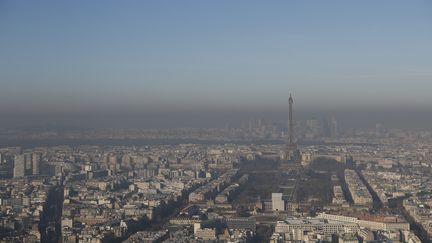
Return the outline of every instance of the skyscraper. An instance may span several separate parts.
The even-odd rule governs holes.
[[[40,165],[41,155],[37,153],[33,153],[31,156],[32,168],[32,174],[35,175],[39,175],[40,171]]]
[[[23,154],[19,154],[21,155],[15,155],[14,159],[13,176],[14,178],[23,177],[25,176],[25,165],[26,161],[25,160],[26,156]]]
[[[338,137],[339,133],[338,129],[338,125],[337,121],[335,117],[332,117],[331,120],[330,129],[330,133],[331,137],[335,138]]]
[[[25,169],[25,175],[31,175],[32,173],[32,154],[28,153],[26,153],[25,155],[24,153]]]

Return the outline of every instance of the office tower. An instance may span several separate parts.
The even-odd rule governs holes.
[[[285,211],[285,204],[283,199],[282,198],[282,193],[272,193],[272,210],[275,211]]]
[[[330,119],[324,118],[325,119],[321,119],[320,124],[321,131],[320,136],[329,137],[331,137],[331,123]]]
[[[0,178],[9,178],[11,175],[11,169],[12,169],[9,163],[8,164],[4,155],[0,153]]]
[[[15,155],[14,160],[13,177],[16,178],[25,176],[25,165],[26,161],[25,160],[26,156],[23,154],[19,155]]]
[[[337,121],[335,117],[332,117],[331,120],[330,129],[330,133],[331,137],[337,137],[339,136],[338,125]]]
[[[24,153],[25,169],[25,175],[31,175],[32,173],[32,154],[28,153],[26,153],[25,155]]]
[[[306,137],[309,138],[315,138],[320,137],[323,129],[322,128],[320,120],[313,118],[315,119],[310,119],[306,121],[307,130]]]
[[[39,175],[40,171],[40,167],[41,155],[37,153],[33,153],[31,156],[32,168],[32,174],[35,175]]]

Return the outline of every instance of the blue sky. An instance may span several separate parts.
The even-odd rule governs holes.
[[[293,93],[299,107],[394,107],[403,105],[409,107],[426,107],[432,104],[432,7],[431,1],[382,0],[345,1],[105,1],[0,1],[0,110],[64,110],[119,109],[135,107],[154,109],[171,109],[236,108],[240,109],[278,107],[285,105],[289,92]]]

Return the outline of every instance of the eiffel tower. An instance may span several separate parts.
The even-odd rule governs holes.
[[[286,146],[285,150],[283,154],[283,162],[294,162],[300,164],[301,160],[301,156],[300,152],[297,147],[297,145],[295,139],[294,125],[293,118],[293,105],[294,101],[290,93],[290,96],[288,100],[289,106],[288,128],[288,134],[286,142]]]

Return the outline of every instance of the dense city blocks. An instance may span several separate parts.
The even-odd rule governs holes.
[[[432,0],[319,0],[313,1],[295,0],[170,0],[90,0],[0,0],[0,243],[355,243],[432,243]]]
[[[332,117],[333,128],[327,133],[321,123],[307,121],[300,126],[293,126],[293,98],[289,99],[288,136],[283,127],[272,130],[281,134],[279,142],[271,142],[258,135],[274,128],[261,121],[245,129],[239,127],[237,132],[245,134],[242,139],[230,144],[229,128],[222,130],[200,129],[201,134],[211,133],[222,140],[188,143],[166,140],[167,144],[127,145],[73,145],[13,147],[0,148],[1,161],[0,168],[1,176],[0,199],[1,239],[10,242],[168,242],[400,242],[426,242],[432,234],[430,226],[430,192],[432,185],[428,180],[431,169],[431,132],[403,130],[370,131],[366,130],[353,134],[337,128],[337,121]],[[248,142],[246,134],[255,134],[257,143]],[[320,131],[315,140],[310,137],[311,131]],[[408,134],[411,138],[399,140]]]

